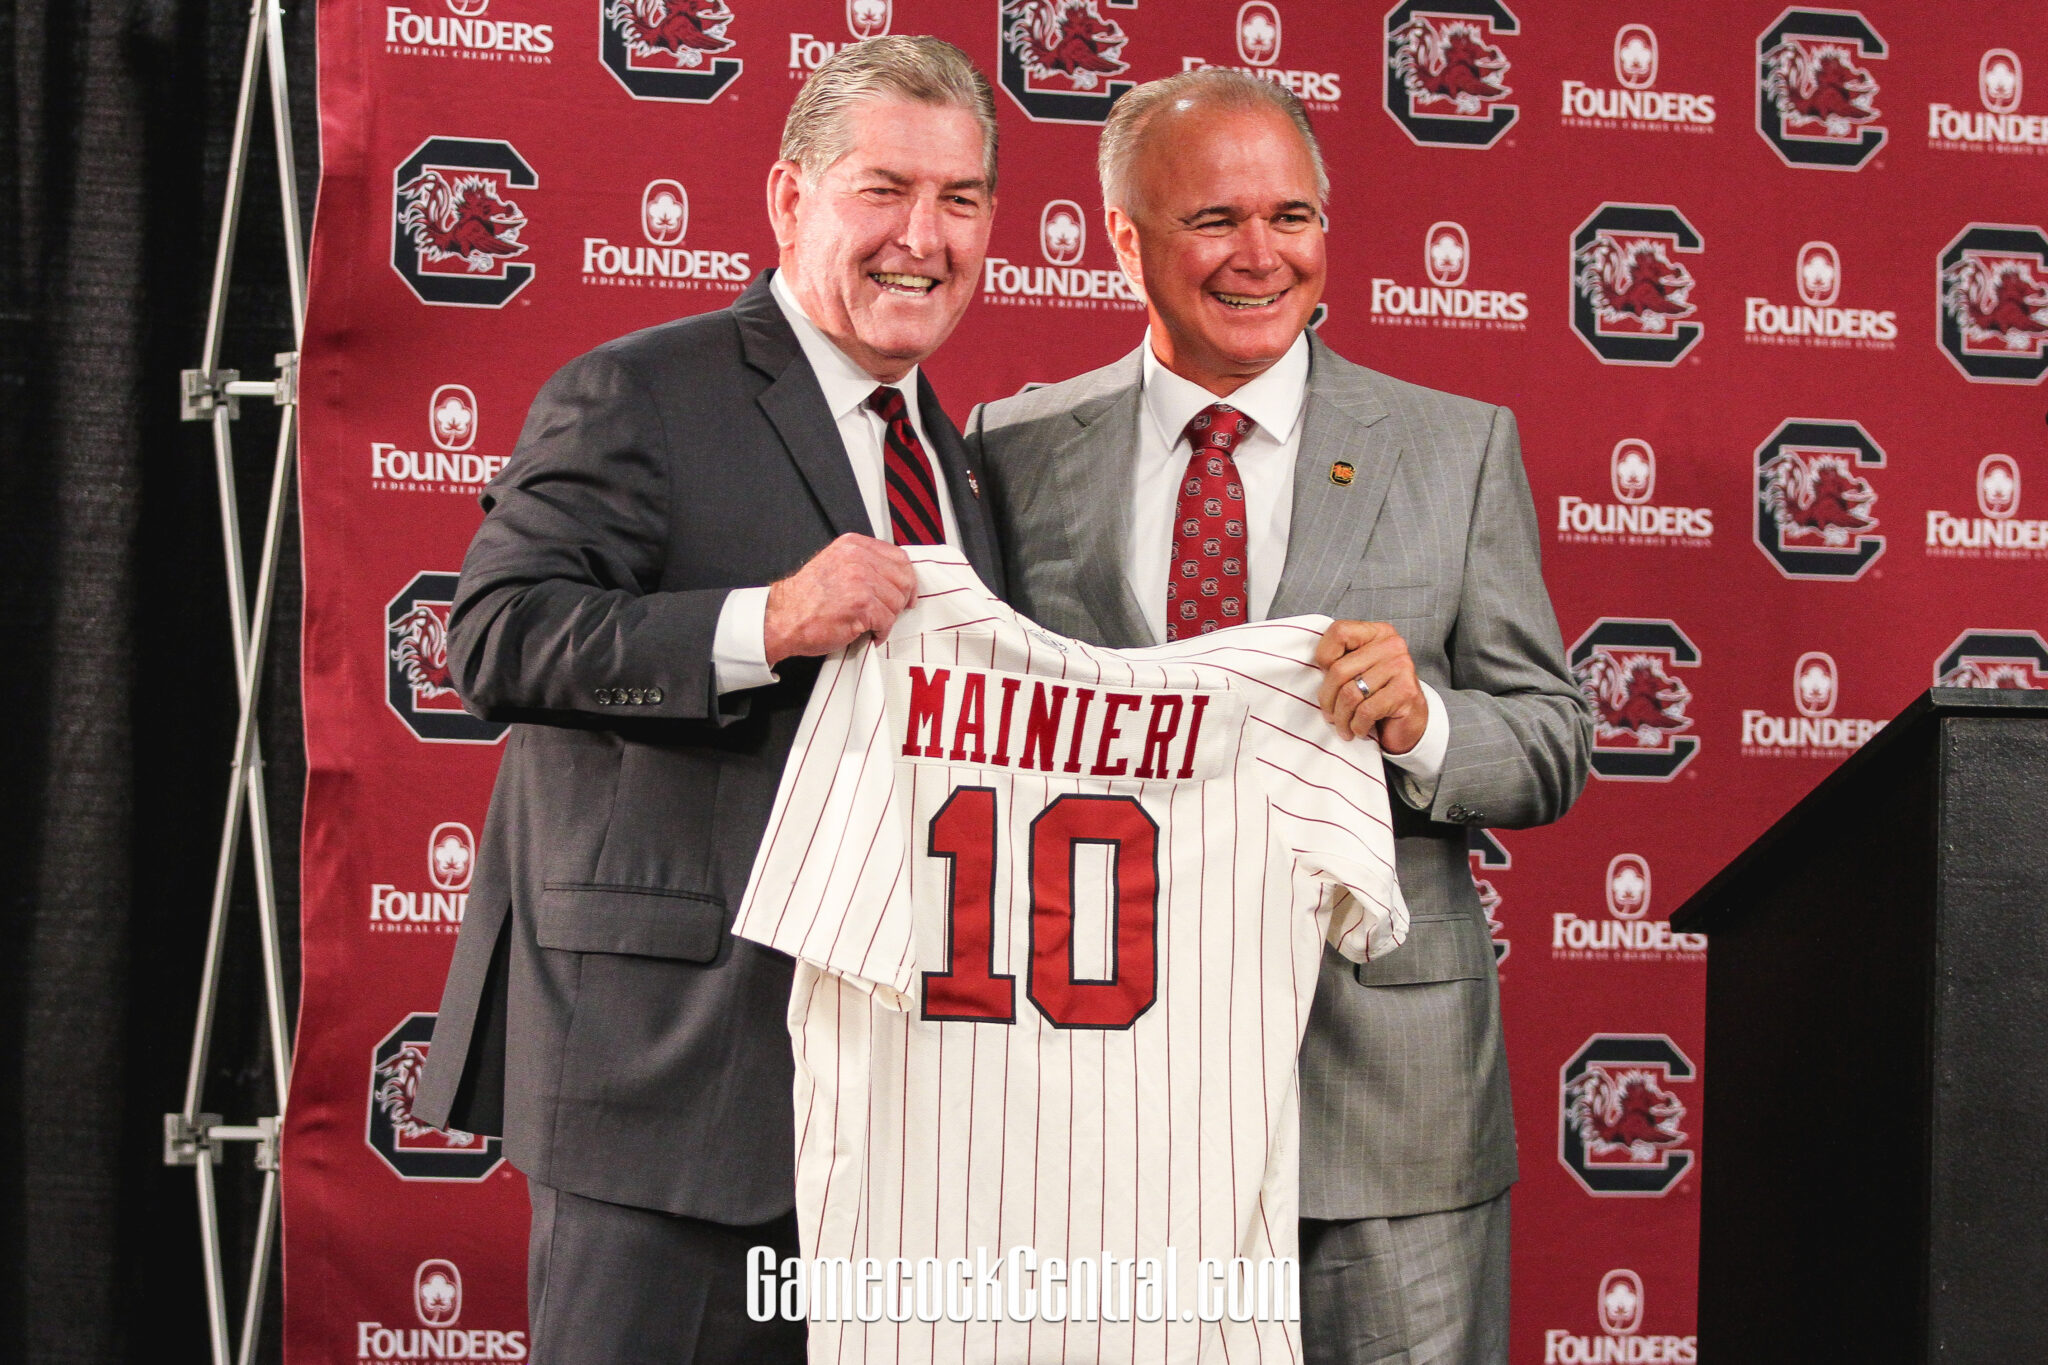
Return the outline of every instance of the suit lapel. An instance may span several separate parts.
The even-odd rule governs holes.
[[[940,405],[926,375],[920,369],[919,378],[920,417],[932,447],[930,454],[947,486],[963,553],[987,586],[1000,591],[1000,566],[982,499],[981,472],[973,468],[956,428]]]
[[[762,273],[731,308],[741,333],[743,354],[748,363],[772,380],[757,399],[836,533],[875,534],[839,432],[813,372],[769,288],[770,271]]]
[[[1123,649],[1159,643],[1128,584],[1125,569],[1130,532],[1130,506],[1138,449],[1142,398],[1139,353],[1134,351],[1121,365],[1128,380],[1103,397],[1077,406],[1072,415],[1079,429],[1050,453],[1049,466],[1062,496],[1073,554],[1076,594],[1098,624],[1098,643]]]
[[[1402,454],[1397,436],[1383,420],[1389,412],[1364,371],[1337,356],[1311,334],[1311,367],[1302,438],[1296,459],[1288,553],[1269,613],[1270,617],[1333,612],[1363,557]],[[1339,483],[1345,472],[1339,465],[1350,465],[1350,483]]]

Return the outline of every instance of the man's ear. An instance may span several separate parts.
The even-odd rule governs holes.
[[[768,215],[778,248],[787,248],[795,239],[797,207],[804,193],[803,172],[795,162],[779,160],[770,167],[766,187],[766,195]]]
[[[1110,241],[1119,263],[1141,300],[1145,298],[1142,261],[1137,225],[1125,210],[1116,206],[1107,206],[1105,210],[1105,224]]]

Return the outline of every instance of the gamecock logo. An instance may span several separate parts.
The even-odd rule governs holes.
[[[1671,1086],[1696,1079],[1697,1069],[1666,1035],[1594,1034],[1561,1069],[1562,1105],[1559,1160],[1590,1195],[1662,1197],[1694,1165],[1695,1156],[1684,1146],[1689,1136],[1679,1128],[1688,1109]]]
[[[1850,11],[1789,9],[1758,38],[1758,131],[1788,165],[1846,170],[1860,169],[1887,139],[1874,101],[1879,85],[1865,63],[1886,56],[1886,44],[1860,14]]]
[[[1518,118],[1519,107],[1504,101],[1512,92],[1505,79],[1512,62],[1494,39],[1519,32],[1519,21],[1500,0],[1406,0],[1388,12],[1385,19],[1386,59],[1383,105],[1414,142],[1426,145],[1475,148],[1491,147]]]
[[[461,452],[469,450],[476,437],[477,404],[474,393],[466,385],[446,384],[437,388],[430,399],[429,418],[432,435],[438,448],[448,452]]]
[[[1266,0],[1247,0],[1239,9],[1236,26],[1237,49],[1242,60],[1253,66],[1269,66],[1279,58],[1281,39],[1281,18],[1277,7]]]
[[[1510,953],[1511,946],[1499,917],[1502,895],[1484,872],[1502,870],[1512,867],[1512,856],[1492,832],[1479,827],[1467,826],[1468,861],[1475,889],[1487,923],[1496,965],[1501,964]]]
[[[426,140],[394,170],[393,267],[418,299],[427,304],[500,308],[532,280],[534,267],[518,260],[529,248],[521,238],[528,221],[509,191],[535,188],[537,174],[508,142],[434,137]]]
[[[1695,720],[1686,713],[1693,695],[1673,670],[1698,665],[1699,651],[1673,621],[1601,618],[1574,644],[1569,657],[1574,676],[1593,711],[1596,733],[1592,764],[1595,775],[1614,780],[1668,781],[1692,759],[1699,747],[1699,738],[1689,734]]]
[[[1610,1336],[1632,1335],[1638,1331],[1643,1316],[1644,1294],[1641,1279],[1632,1269],[1613,1269],[1603,1276],[1596,1299],[1600,1326]]]
[[[1939,343],[1950,359],[1969,379],[1988,382],[2036,383],[2048,372],[2048,237],[2039,226],[1971,224],[1945,248],[1938,261]]]
[[[1444,287],[1455,287],[1463,284],[1469,269],[1470,257],[1469,236],[1461,224],[1450,221],[1433,223],[1425,236],[1425,267],[1433,284]]]
[[[1841,273],[1839,254],[1833,245],[1824,241],[1813,241],[1802,245],[1797,258],[1796,283],[1801,302],[1814,307],[1825,307],[1833,304],[1840,293]]]
[[[1133,88],[1133,82],[1110,79],[1130,70],[1121,53],[1129,38],[1115,21],[1101,12],[1098,0],[998,0],[999,80],[1004,88],[1033,122],[1102,123],[1114,101]]]
[[[465,891],[469,887],[475,860],[475,838],[469,827],[462,822],[445,822],[436,826],[430,835],[429,850],[430,877],[436,889],[451,893]]]
[[[1572,319],[1578,336],[1605,364],[1674,365],[1701,339],[1704,325],[1691,320],[1697,309],[1690,296],[1696,281],[1677,256],[1702,251],[1704,242],[1676,207],[1605,203],[1579,227],[1572,237]]]
[[[386,631],[387,705],[417,738],[427,742],[496,743],[508,729],[506,723],[485,721],[466,712],[451,681],[447,652],[447,618],[457,582],[455,573],[421,572],[387,604]]]
[[[892,20],[892,0],[847,0],[846,17],[849,31],[857,41],[888,34]]]
[[[2010,50],[2000,48],[1986,51],[1980,60],[1979,87],[1981,101],[1988,112],[2007,113],[2017,110],[2021,100],[2023,87],[2022,70],[2018,56]]]
[[[1625,87],[1633,89],[1648,88],[1654,84],[1659,64],[1657,40],[1653,30],[1642,24],[1628,24],[1618,29],[1615,41],[1614,61],[1617,80]]]
[[[726,56],[736,44],[726,31],[735,16],[723,0],[601,0],[600,58],[608,71],[635,98],[703,103],[715,99],[742,73],[744,61]]]
[[[1077,263],[1084,253],[1086,241],[1085,215],[1075,200],[1051,200],[1042,208],[1040,226],[1040,246],[1044,258],[1053,265],[1065,266]]]
[[[2048,688],[2048,644],[2037,631],[1971,630],[1961,634],[1937,660],[1934,669],[1934,685],[1944,687],[2033,690]]]
[[[1618,501],[1633,505],[1647,502],[1653,493],[1655,480],[1655,456],[1653,448],[1645,441],[1635,438],[1626,438],[1616,444],[1611,454],[1610,471],[1612,489]]]
[[[433,1327],[454,1325],[460,1318],[462,1303],[462,1284],[459,1270],[453,1262],[445,1259],[431,1259],[422,1262],[416,1269],[414,1287],[414,1303],[416,1314],[423,1325]]]
[[[1980,461],[1977,482],[1977,497],[1979,509],[1986,517],[2003,520],[2011,517],[2018,511],[2020,492],[2020,472],[2016,461],[2008,454],[1990,454]]]
[[[402,1179],[410,1181],[479,1181],[487,1176],[503,1161],[501,1139],[433,1128],[415,1115],[414,1108],[436,1018],[434,1013],[413,1013],[375,1045],[372,1055],[366,1140],[370,1148]]]
[[[1829,717],[1835,708],[1839,689],[1839,670],[1831,655],[1820,651],[1809,651],[1801,655],[1795,664],[1794,679],[1795,704],[1801,715],[1817,718]]]
[[[1783,423],[1756,451],[1758,506],[1753,541],[1787,579],[1858,579],[1883,552],[1886,538],[1877,532],[1878,521],[1871,511],[1878,495],[1861,471],[1885,467],[1885,454],[1857,422],[1796,419]]]
[[[1639,854],[1626,853],[1617,855],[1610,860],[1605,879],[1607,910],[1616,918],[1630,920],[1643,918],[1649,907],[1651,891],[1651,871],[1647,860]]]

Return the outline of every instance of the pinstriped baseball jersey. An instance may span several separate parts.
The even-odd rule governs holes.
[[[813,1361],[1212,1360],[1300,1360],[1294,1321],[1200,1322],[1199,1261],[1296,1255],[1297,1059],[1325,940],[1360,962],[1392,949],[1406,933],[1379,751],[1369,740],[1341,741],[1319,716],[1313,652],[1326,618],[1274,620],[1145,650],[1105,650],[1044,631],[994,599],[954,549],[912,548],[919,593],[884,643],[860,642],[825,662],[793,749],[734,931],[799,960],[788,1017],[796,1056],[797,1203],[804,1257],[986,1263],[1025,1246],[1042,1264],[1030,1285],[1051,1287],[1044,1257],[1077,1269],[1059,1312],[1039,1298],[1034,1321],[974,1320],[835,1322],[811,1322]],[[1155,1258],[1150,1305],[1140,1289],[1145,1258]]]

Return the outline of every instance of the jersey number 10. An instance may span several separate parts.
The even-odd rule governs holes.
[[[1158,826],[1137,800],[1127,796],[1067,794],[1057,797],[1032,821],[1029,857],[1031,900],[1027,995],[1049,1022],[1060,1028],[1128,1029],[1154,1003],[1157,988]],[[923,1018],[937,1021],[1015,1023],[1015,977],[994,971],[997,798],[993,787],[959,787],[930,821],[928,853],[950,861],[946,970],[923,973]],[[1106,844],[1111,850],[1111,959],[1107,980],[1076,979],[1074,946],[1074,849],[1081,844]]]

